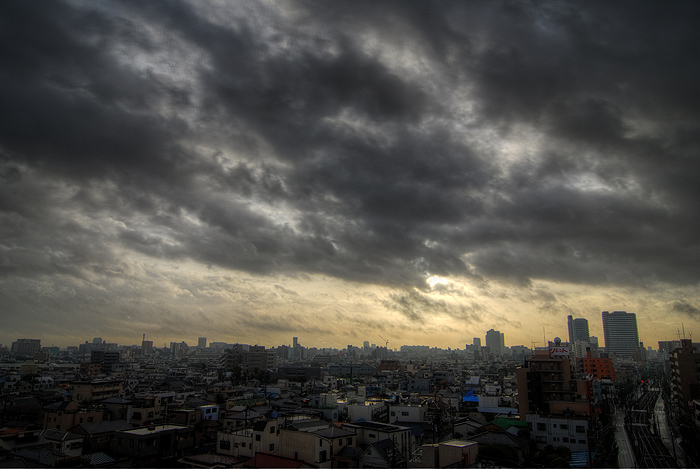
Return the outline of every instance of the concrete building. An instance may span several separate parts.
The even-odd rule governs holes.
[[[680,347],[673,350],[670,360],[672,395],[677,406],[688,413],[693,407],[692,402],[700,398],[700,354],[693,349],[693,345],[690,339],[680,339]]]
[[[639,336],[638,332],[636,314],[623,311],[614,311],[611,313],[607,311],[602,311],[602,318],[606,351],[610,354],[625,358],[632,358],[635,352],[639,347]]]
[[[317,467],[339,467],[337,459],[340,454],[348,452],[350,448],[355,449],[357,438],[354,432],[334,427],[328,427],[323,429],[310,432],[291,430],[281,430],[280,455],[297,460],[302,460]]]
[[[11,346],[11,353],[18,355],[32,356],[36,353],[40,351],[41,347],[41,339],[17,339]]]
[[[73,400],[69,401],[61,401],[44,406],[43,425],[43,429],[67,430],[79,424],[86,423],[101,422],[104,418],[104,411],[96,407],[79,408],[78,401]]]
[[[184,452],[194,447],[195,439],[195,428],[188,426],[166,425],[160,425],[126,430],[116,431],[114,436],[115,440],[113,451],[116,458],[130,458],[132,466],[141,467],[175,467],[178,459],[183,456]]]
[[[588,320],[584,318],[576,318],[574,319],[572,315],[568,315],[568,320],[569,342],[572,343],[578,341],[589,342],[590,340],[589,327]]]
[[[590,381],[575,379],[569,357],[563,356],[556,356],[550,357],[548,350],[536,350],[535,356],[527,359],[524,365],[516,370],[518,389],[519,412],[521,420],[525,420],[528,414],[581,416],[587,418],[593,415],[591,400],[591,388]]]
[[[502,355],[504,351],[504,334],[499,331],[493,330],[495,329],[490,329],[486,334],[485,341],[486,347],[489,347],[491,354],[496,355]]]
[[[532,438],[535,442],[538,450],[544,450],[548,444],[554,447],[565,446],[574,452],[588,451],[588,439],[589,421],[585,419],[578,419],[562,417],[551,417],[534,414],[527,415],[528,428],[531,433]]]
[[[418,447],[417,441],[412,435],[412,431],[411,427],[405,426],[393,425],[369,421],[364,422],[346,423],[340,424],[343,429],[357,434],[357,446],[361,446],[379,442],[388,439],[393,442],[394,447],[407,457],[411,455]]]
[[[243,372],[250,372],[271,370],[276,367],[276,353],[272,350],[266,350],[264,346],[253,346],[242,344],[234,344],[229,348],[225,349],[221,357],[221,363],[228,372],[240,367]]]
[[[202,349],[207,347],[207,338],[205,337],[199,337],[198,340],[198,348],[202,348]]]
[[[73,399],[79,402],[84,401],[92,402],[93,401],[98,401],[109,397],[113,397],[121,395],[123,391],[123,382],[120,380],[94,380],[92,381],[83,381],[73,382]]]
[[[586,356],[586,357],[582,359],[583,365],[583,373],[590,376],[595,380],[608,379],[615,382],[615,372],[613,360],[608,357],[593,357],[589,349]]]
[[[426,468],[457,467],[471,467],[476,466],[478,454],[478,444],[470,441],[456,440],[450,440],[437,444],[424,444],[420,448],[409,462],[409,467]]]

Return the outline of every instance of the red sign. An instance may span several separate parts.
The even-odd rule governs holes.
[[[553,347],[549,347],[549,356],[552,357],[566,357],[570,356],[569,348],[567,347],[559,346],[555,346]]]

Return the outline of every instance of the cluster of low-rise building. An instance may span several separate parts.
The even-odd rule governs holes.
[[[58,467],[466,467],[490,463],[506,467],[526,466],[535,452],[563,446],[573,453],[591,453],[602,412],[609,411],[609,402],[619,399],[617,383],[639,381],[651,372],[669,371],[677,398],[696,419],[698,380],[687,374],[699,369],[697,345],[683,340],[655,360],[642,353],[620,358],[592,346],[580,347],[558,340],[541,347],[507,349],[499,331],[491,331],[491,345],[482,347],[477,343],[460,350],[407,346],[395,351],[376,345],[342,349],[308,349],[297,343],[268,350],[263,346],[200,341],[196,348],[174,342],[160,350],[144,339],[141,346],[121,346],[98,340],[65,350],[37,348],[37,343],[23,341],[0,361],[0,466]]]

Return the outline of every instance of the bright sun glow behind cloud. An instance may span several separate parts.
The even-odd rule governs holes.
[[[447,285],[448,283],[447,279],[437,276],[432,276],[428,278],[427,277],[426,281],[433,290],[437,285]]]

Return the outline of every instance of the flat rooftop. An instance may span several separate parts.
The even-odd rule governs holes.
[[[167,425],[155,425],[157,426],[135,428],[130,430],[124,430],[119,433],[126,433],[136,435],[141,435],[154,434],[165,431],[183,429],[194,428],[189,426]]]

